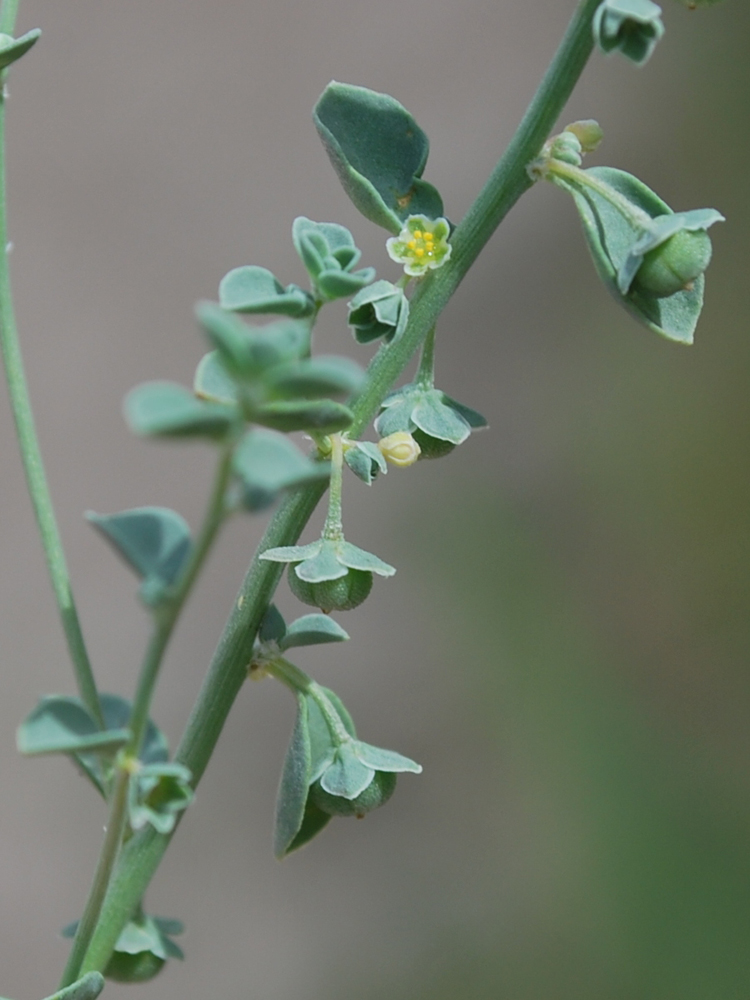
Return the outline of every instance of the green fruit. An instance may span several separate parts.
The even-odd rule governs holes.
[[[431,436],[419,429],[415,429],[412,433],[412,436],[419,446],[420,450],[419,460],[426,459],[431,459],[444,457],[455,449],[456,444],[452,442]]]
[[[346,575],[337,579],[312,583],[300,579],[295,570],[295,565],[289,565],[288,580],[291,591],[303,603],[317,607],[326,613],[353,609],[362,603],[370,593],[373,582],[373,572],[349,569]]]
[[[384,804],[392,795],[396,787],[397,773],[377,771],[368,787],[354,799],[347,799],[341,796],[336,796],[324,790],[318,780],[310,787],[310,799],[319,809],[330,815],[363,817],[367,813]]]
[[[710,238],[705,230],[690,231],[682,229],[660,245],[646,253],[633,282],[633,287],[641,291],[656,297],[667,297],[687,288],[700,275],[705,271],[711,259],[712,249]]]
[[[112,980],[125,983],[144,982],[153,978],[159,973],[165,964],[165,960],[149,951],[144,951],[133,954],[115,951],[104,970],[105,977]]]

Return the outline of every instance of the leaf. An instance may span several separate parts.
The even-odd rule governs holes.
[[[192,548],[192,541],[188,524],[181,515],[167,508],[155,507],[143,507],[108,515],[101,515],[90,511],[86,513],[86,518],[112,545],[141,578],[156,580],[167,586],[174,584],[188,561]]]
[[[257,511],[265,508],[276,500],[281,491],[300,487],[312,482],[327,480],[330,476],[330,463],[316,462],[307,457],[289,440],[278,432],[262,429],[253,429],[244,436],[234,455],[233,468],[242,481],[244,506],[249,510]]]
[[[206,402],[196,398],[190,390],[178,384],[164,381],[155,381],[138,385],[126,395],[123,406],[126,421],[134,433],[145,436],[182,437],[201,437],[222,438],[237,420],[236,408],[222,404]]]
[[[437,389],[422,395],[418,400],[411,413],[411,418],[416,427],[432,437],[458,445],[468,438],[471,432],[471,428],[468,422],[455,409],[441,401],[440,393]]]
[[[3,70],[23,56],[38,40],[41,35],[41,29],[33,29],[15,40],[11,35],[4,34],[0,34],[0,70]]]
[[[38,755],[55,753],[72,754],[79,752],[103,754],[113,754],[130,740],[131,732],[126,727],[101,731],[95,720],[79,700],[74,697],[53,695],[44,697],[22,723],[17,732],[17,745],[19,752],[25,755]]]
[[[401,773],[401,772],[422,773],[422,767],[412,760],[396,752],[376,747],[357,740],[354,745],[356,756],[365,764],[379,771]]]
[[[283,857],[302,826],[308,794],[311,757],[310,739],[308,728],[308,708],[306,696],[298,692],[297,697],[297,716],[292,736],[284,762],[280,784],[277,795],[274,840],[274,851],[277,858]]]
[[[177,763],[157,763],[144,765],[131,778],[129,789],[129,819],[131,827],[136,831],[150,824],[158,833],[169,834],[175,827],[179,813],[193,801],[194,793],[190,786],[191,774],[187,768]]]
[[[310,325],[307,320],[282,319],[262,326],[250,326],[234,313],[230,312],[211,302],[200,302],[196,308],[197,317],[208,337],[217,348],[226,372],[248,380],[260,378],[267,369],[300,358],[309,351]]]
[[[338,557],[341,564],[352,569],[372,572],[384,577],[389,577],[395,574],[396,569],[374,555],[350,543],[344,541],[338,545]]]
[[[253,421],[270,428],[287,433],[301,430],[312,431],[322,434],[330,434],[347,429],[354,420],[352,411],[343,404],[326,399],[305,401],[278,401],[259,406],[253,413]]]
[[[450,397],[445,393],[441,393],[443,402],[457,412],[469,425],[472,430],[487,429],[488,423],[486,419],[483,415],[467,406],[458,402]]]
[[[89,972],[74,983],[58,991],[45,1000],[95,1000],[103,990],[105,983],[104,977],[98,972]]]
[[[365,441],[354,442],[344,453],[344,460],[355,475],[369,486],[380,471],[387,475],[387,463],[381,451],[373,442]]]
[[[236,383],[222,363],[220,352],[216,350],[204,355],[198,365],[195,372],[193,388],[195,395],[201,399],[213,402],[217,402],[227,405],[235,405],[238,401],[238,391]]]
[[[341,270],[324,270],[319,276],[316,283],[321,296],[329,301],[350,296],[360,291],[365,286],[372,282],[376,273],[372,267],[353,272],[348,272]]]
[[[365,373],[361,366],[349,358],[334,355],[330,356],[319,355],[314,358],[304,359],[276,367],[264,380],[264,384],[272,395],[286,399],[318,399],[330,396],[346,397],[357,391],[362,385],[365,379]]]
[[[346,193],[364,216],[396,235],[401,231],[403,221],[411,214],[423,214],[431,219],[443,216],[442,200],[436,189],[421,179],[429,151],[429,140],[409,112],[392,97],[363,88],[333,81],[326,88],[315,107],[313,117],[318,132]]]
[[[703,304],[704,276],[697,277],[691,290],[684,290],[664,298],[657,298],[632,288],[626,296],[620,293],[617,283],[617,276],[641,232],[603,197],[590,189],[555,180],[573,195],[597,272],[614,297],[638,320],[650,329],[674,341],[689,344],[693,342],[693,335]],[[671,209],[652,191],[636,178],[626,172],[607,167],[595,167],[586,172],[608,184],[652,218],[671,213]]]
[[[297,834],[287,848],[286,855],[305,845],[311,840],[325,827],[332,817],[308,799],[305,808],[302,824]]]
[[[311,316],[315,309],[312,297],[302,289],[292,284],[285,288],[267,268],[250,265],[236,268],[227,273],[221,281],[219,288],[219,300],[222,308],[238,312],[257,314],[279,314],[295,317]]]
[[[357,342],[362,344],[369,343],[382,336],[389,342],[400,337],[406,326],[409,314],[409,302],[402,289],[388,281],[380,280],[361,290],[348,304],[349,315],[348,323]]]
[[[301,617],[288,626],[286,633],[279,639],[279,648],[283,651],[295,647],[305,646],[344,641],[350,638],[343,628],[329,616],[324,614],[310,614]]]
[[[283,617],[275,604],[271,604],[267,610],[262,620],[258,634],[258,639],[262,642],[278,641],[282,639],[286,632],[286,625]]]
[[[320,784],[323,789],[333,795],[352,800],[362,793],[371,783],[376,770],[366,765],[356,756],[353,741],[342,744],[338,747],[333,761],[326,769],[320,777]]]

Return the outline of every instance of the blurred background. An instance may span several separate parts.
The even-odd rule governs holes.
[[[694,13],[663,0],[667,36],[646,68],[595,55],[560,124],[593,116],[605,127],[605,143],[590,160],[634,171],[676,209],[716,206],[730,221],[712,231],[715,251],[695,347],[670,344],[636,325],[597,282],[570,199],[540,184],[514,209],[450,304],[438,329],[438,383],[450,394],[485,413],[492,427],[443,460],[394,471],[370,489],[349,476],[344,500],[348,537],[399,567],[363,607],[340,618],[354,638],[345,646],[301,653],[296,662],[345,698],[364,739],[405,752],[425,765],[422,777],[404,776],[390,805],[359,822],[337,820],[304,851],[278,864],[270,847],[275,790],[295,708],[278,684],[250,685],[241,693],[204,782],[146,898],[149,912],[184,919],[186,956],[146,986],[107,986],[108,997],[407,1000],[746,1000],[750,992],[750,369],[747,188],[750,9],[738,1]],[[346,224],[381,276],[396,278],[380,231],[360,217],[340,189],[309,119],[313,103],[331,77],[389,92],[409,108],[433,141],[426,177],[442,191],[449,216],[460,219],[512,134],[574,8],[574,0],[376,0],[368,5],[337,0],[127,0],[23,0],[18,28],[42,27],[42,42],[11,72],[9,116],[11,232],[17,309],[39,428],[84,625],[101,686],[130,696],[148,629],[131,576],[81,518],[85,509],[107,512],[144,504],[173,505],[195,525],[203,507],[213,460],[209,448],[148,444],[130,437],[120,415],[121,398],[136,382],[157,377],[189,382],[204,347],[191,315],[195,299],[215,297],[220,276],[241,263],[263,263],[285,282],[304,280],[289,234],[295,215]],[[73,693],[73,683],[27,499],[4,393],[1,405],[0,765],[0,993],[31,1000],[53,992],[68,950],[57,930],[81,914],[106,815],[92,790],[63,759],[22,760],[14,754],[14,729],[42,693]],[[171,648],[153,715],[176,743],[265,518],[237,520],[226,531]],[[343,305],[324,312],[319,347],[368,359],[347,332]],[[283,587],[278,601],[288,617],[302,610]]]

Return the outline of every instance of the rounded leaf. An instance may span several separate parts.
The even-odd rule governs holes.
[[[222,438],[230,430],[237,418],[236,408],[216,403],[212,403],[197,399],[190,390],[178,384],[164,381],[155,381],[138,385],[126,396],[123,405],[125,418],[133,433],[146,436]]]
[[[238,312],[256,314],[279,314],[295,317],[310,316],[314,311],[314,304],[310,294],[293,284],[285,288],[267,268],[252,265],[237,267],[226,274],[221,281],[219,288],[219,300],[222,308]]]

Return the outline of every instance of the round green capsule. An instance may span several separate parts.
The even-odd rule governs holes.
[[[712,252],[711,240],[705,230],[681,230],[660,245],[646,253],[633,282],[633,288],[659,298],[666,297],[690,288],[692,282],[706,270],[710,261]]]
[[[313,583],[300,579],[295,570],[295,565],[289,565],[288,580],[291,591],[301,602],[318,608],[324,612],[350,610],[360,605],[370,593],[373,583],[373,574],[368,571],[348,569],[346,575],[334,580],[327,580]]]
[[[165,960],[149,951],[144,951],[133,954],[115,951],[104,970],[104,976],[111,980],[124,983],[145,982],[155,977],[161,970],[165,964]]]
[[[360,819],[366,814],[384,804],[394,794],[397,780],[397,773],[377,771],[368,787],[354,799],[347,799],[341,796],[335,796],[323,789],[318,780],[310,787],[310,797],[312,802],[325,813],[334,816],[355,816]]]
[[[452,452],[455,448],[456,444],[452,442],[431,436],[419,429],[415,429],[412,433],[412,436],[417,443],[420,449],[419,460],[440,458],[445,456]]]

